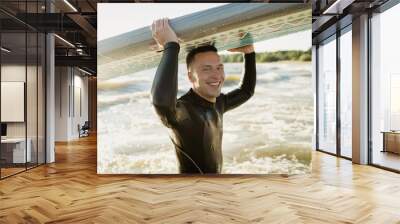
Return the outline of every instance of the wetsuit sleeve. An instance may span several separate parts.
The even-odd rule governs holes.
[[[228,93],[224,96],[225,100],[225,107],[224,112],[228,111],[237,107],[245,102],[253,96],[255,88],[256,82],[256,71],[255,52],[244,55],[244,74],[240,84],[239,88],[235,89]]]
[[[178,43],[174,42],[169,42],[165,44],[163,54],[159,65],[156,72],[155,77],[153,81],[151,92],[151,100],[156,112],[165,126],[170,127],[174,125],[176,119],[175,118],[177,92],[178,78],[177,79],[178,71],[178,56],[180,47]]]

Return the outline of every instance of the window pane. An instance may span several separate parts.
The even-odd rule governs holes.
[[[393,73],[395,74],[391,74],[390,85],[391,85],[390,90],[390,130],[400,130],[400,102],[399,98],[400,94],[400,72],[399,74]]]
[[[41,164],[45,163],[45,59],[46,55],[45,48],[45,34],[39,32],[38,39],[39,37],[38,44],[38,61],[39,59],[38,68],[38,163]]]
[[[341,136],[341,155],[351,158],[352,156],[352,35],[351,30],[341,35],[340,40],[340,104]]]
[[[24,31],[19,33],[1,33],[1,47],[8,50],[1,50],[1,108],[1,122],[4,130],[2,134],[1,147],[1,161],[2,171],[1,169],[2,178],[25,170],[26,161],[29,161],[31,152],[29,147],[26,143],[26,122],[24,114],[25,110],[26,72],[26,34]]]
[[[29,160],[27,164],[28,168],[33,167],[37,165],[37,103],[37,60],[38,62],[37,53],[37,32],[27,32],[27,44],[28,51],[27,60],[27,83],[26,81],[27,89],[26,99],[27,103],[27,139],[31,151]]]
[[[38,35],[35,30],[27,29],[27,78],[26,83],[27,89],[26,98],[27,109],[26,107],[27,115],[27,119],[26,123],[27,127],[27,142],[29,145],[31,153],[26,167],[30,168],[36,166],[38,162],[38,148],[37,137],[38,127],[37,122],[38,112],[37,108],[38,100],[37,102],[38,94],[37,88],[38,72],[38,66],[37,68],[38,60]],[[28,13],[37,13],[39,8],[38,3],[35,1],[31,2],[27,2],[26,11]],[[32,21],[35,19],[32,19],[31,23],[35,23],[38,21]],[[36,19],[38,18],[34,17]]]
[[[400,113],[399,109],[400,89],[400,70],[398,56],[400,49],[398,42],[400,38],[400,34],[396,28],[400,19],[400,4],[399,4],[382,13],[374,15],[371,20],[372,30],[372,52],[371,56],[372,60],[372,94],[371,104],[372,128],[372,163],[393,169],[400,170]]]
[[[335,37],[332,37],[333,40],[319,46],[318,51],[318,57],[319,62],[318,73],[318,92],[319,122],[319,149],[332,153],[336,153],[336,44]]]

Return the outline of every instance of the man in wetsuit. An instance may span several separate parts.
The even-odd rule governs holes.
[[[175,147],[178,160],[180,173],[221,173],[223,161],[222,154],[223,114],[228,111],[237,107],[253,96],[256,83],[256,71],[255,56],[253,44],[229,50],[244,53],[244,76],[238,88],[226,94],[220,93],[225,77],[223,65],[215,47],[211,46],[201,46],[190,51],[186,59],[189,79],[193,87],[185,94],[177,100],[178,60],[178,55],[180,47],[177,36],[170,26],[167,19],[153,21],[152,28],[153,37],[163,49],[163,54],[154,79],[151,91],[152,103],[163,124],[171,130],[171,139]]]

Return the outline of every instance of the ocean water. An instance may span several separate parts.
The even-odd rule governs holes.
[[[280,63],[257,63],[257,84],[254,96],[244,104],[237,108],[224,114],[223,155],[224,162],[222,172],[239,174],[299,174],[308,173],[311,169],[311,146],[313,127],[313,100],[311,70],[311,63]],[[169,130],[163,126],[156,115],[150,102],[150,90],[156,69],[154,68],[104,82],[98,82],[98,173],[107,174],[155,174],[178,173],[178,169],[175,150],[169,136]],[[237,87],[242,76],[242,63],[226,63],[225,67],[226,79],[222,92],[227,92]],[[184,94],[190,89],[185,66],[179,64],[178,97]]]

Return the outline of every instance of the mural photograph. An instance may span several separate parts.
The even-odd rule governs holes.
[[[97,52],[98,74],[98,112],[97,173],[102,174],[304,174],[311,172],[311,153],[314,124],[314,108],[311,60],[311,4],[294,3],[198,4],[199,3],[150,4],[98,3],[98,48]]]

